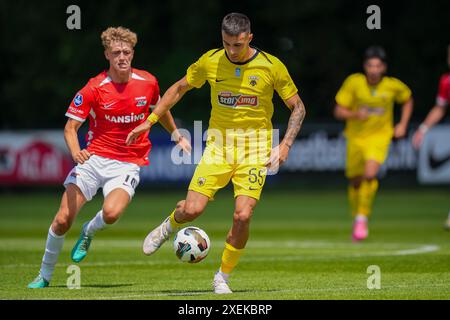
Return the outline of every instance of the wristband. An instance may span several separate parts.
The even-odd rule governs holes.
[[[156,114],[152,113],[151,113],[147,119],[151,124],[152,125],[156,123],[157,121],[158,123],[159,118]]]
[[[430,128],[426,125],[422,123],[419,127],[419,129],[424,135],[429,129]]]

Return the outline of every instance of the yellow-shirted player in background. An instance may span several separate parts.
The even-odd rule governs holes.
[[[385,50],[377,45],[367,48],[364,59],[364,74],[358,73],[350,75],[343,83],[336,96],[336,106],[334,112],[336,119],[347,121],[344,134],[347,139],[346,175],[349,180],[348,195],[351,210],[354,220],[352,237],[354,241],[364,240],[368,235],[368,219],[371,213],[373,201],[378,188],[377,174],[388,154],[389,147],[392,137],[400,138],[405,136],[408,124],[413,108],[413,101],[410,89],[401,81],[393,77],[385,76],[387,68]],[[395,103],[402,104],[401,121],[394,127],[393,110]]]
[[[250,29],[250,22],[247,16],[237,13],[230,13],[222,20],[222,34],[223,48],[208,51],[196,62],[189,67],[186,75],[168,89],[147,121],[130,132],[126,143],[131,143],[136,137],[145,132],[192,88],[201,88],[206,81],[210,84],[212,108],[208,131],[207,146],[192,178],[186,199],[179,202],[170,216],[146,237],[143,247],[144,253],[148,255],[153,253],[183,224],[194,220],[203,212],[209,200],[213,198],[215,193],[232,181],[234,188],[235,206],[232,226],[227,236],[220,268],[213,278],[214,293],[232,293],[227,283],[228,276],[237,264],[249,237],[249,226],[253,211],[260,197],[268,167],[276,167],[286,161],[289,150],[299,131],[305,115],[305,109],[287,69],[279,59],[254,47],[250,46],[253,36]],[[287,131],[276,152],[271,153],[272,117],[274,109],[272,101],[274,89],[291,110]]]

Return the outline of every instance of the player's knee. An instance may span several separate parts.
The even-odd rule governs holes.
[[[359,188],[362,182],[363,178],[364,177],[358,177],[354,178],[351,178],[349,181],[350,185],[354,187],[355,188]]]
[[[377,174],[373,172],[368,172],[370,173],[366,173],[364,176],[364,180],[369,181],[371,181],[377,178]]]
[[[249,207],[245,207],[247,208],[237,209],[235,211],[233,217],[233,222],[236,224],[248,224],[250,221],[253,214],[253,208]]]
[[[119,221],[120,215],[118,214],[116,215],[105,215],[104,214],[103,219],[106,224],[114,224],[118,219]]]
[[[204,208],[203,208],[196,203],[194,202],[185,202],[184,205],[183,215],[183,219],[185,222],[189,222],[194,220],[195,219],[202,213]]]
[[[186,201],[184,200],[182,200],[178,202],[176,206],[176,210],[180,212],[183,212],[184,210]]]
[[[104,205],[102,211],[103,209],[103,219],[106,224],[112,224],[116,222],[120,217],[123,211],[122,209],[109,205]]]
[[[68,214],[61,211],[59,211],[52,223],[52,230],[58,235],[62,235],[66,233],[70,228],[71,226],[71,222],[68,216]]]

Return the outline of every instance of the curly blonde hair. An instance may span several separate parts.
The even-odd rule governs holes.
[[[133,49],[137,42],[137,34],[128,29],[120,26],[118,27],[110,27],[105,30],[101,35],[101,37],[102,43],[105,49],[109,48],[112,42],[117,41],[122,41],[130,44]]]

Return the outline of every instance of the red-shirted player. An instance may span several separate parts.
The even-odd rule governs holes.
[[[438,92],[435,105],[430,111],[424,121],[419,127],[419,128],[415,133],[413,137],[413,143],[414,147],[419,148],[423,141],[424,137],[426,133],[431,127],[437,123],[443,118],[450,103],[450,72],[442,75],[440,79]],[[450,211],[445,225],[445,229],[450,231]],[[450,69],[450,44],[448,47],[448,56],[447,61]]]
[[[104,202],[102,208],[91,221],[84,223],[80,237],[72,251],[72,260],[79,263],[86,255],[95,232],[117,221],[131,200],[139,181],[140,166],[148,165],[148,154],[152,146],[147,135],[142,135],[137,143],[128,146],[124,143],[128,134],[133,128],[146,120],[150,113],[149,109],[159,101],[159,88],[156,78],[148,72],[135,69],[131,67],[137,36],[127,28],[109,28],[100,35],[106,52],[105,56],[110,65],[108,70],[91,79],[75,96],[66,113],[68,120],[64,130],[64,136],[71,155],[77,164],[68,175],[64,183],[66,190],[63,195],[60,207],[50,227],[39,276],[27,286],[31,288],[43,288],[49,285],[66,233],[70,228],[78,212],[85,203],[93,198],[99,188],[103,188]],[[179,134],[171,114],[167,114],[162,124],[186,153],[190,151],[190,143]],[[80,150],[77,131],[88,117],[89,119],[89,129],[86,139],[88,148]]]

